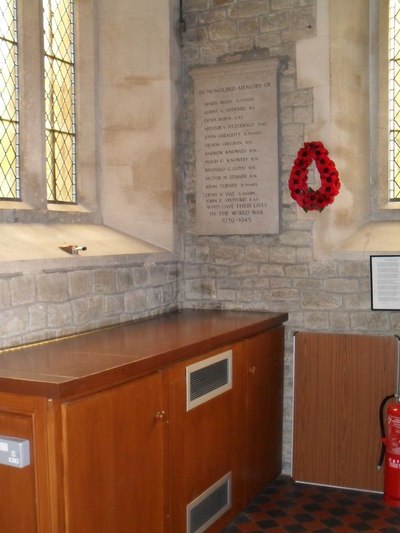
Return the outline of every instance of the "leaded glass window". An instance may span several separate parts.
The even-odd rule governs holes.
[[[19,130],[18,111],[18,96],[17,39],[16,0],[0,0],[0,199],[13,200],[20,198],[18,139]]]
[[[48,201],[54,203],[76,203],[75,146],[76,137],[75,132],[74,103],[75,105],[74,86],[73,6],[73,0],[43,0],[44,20],[44,57],[46,132],[46,162],[47,196]]]

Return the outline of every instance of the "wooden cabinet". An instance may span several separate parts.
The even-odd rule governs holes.
[[[218,516],[208,524],[207,532],[217,533],[244,507],[247,501],[280,473],[281,458],[283,338],[283,322],[287,315],[259,313],[195,312],[159,318],[17,351],[0,359],[0,434],[29,439],[31,446],[31,464],[23,470],[0,465],[0,529],[16,533],[144,533],[187,533],[187,506],[202,528],[203,502],[217,494],[220,499],[227,499]],[[206,401],[188,396],[188,367],[200,373],[200,397],[205,389]],[[228,380],[217,393],[208,390],[213,381],[222,381]],[[23,364],[37,372],[36,379],[27,379],[27,370],[20,370]],[[212,366],[222,369],[222,374],[206,374]],[[193,523],[189,531],[198,531]],[[16,375],[10,380],[11,368]]]
[[[252,498],[281,473],[283,377],[283,328],[277,328],[231,346],[225,346],[222,351],[209,353],[176,366],[168,370],[169,394],[169,428],[170,434],[171,521],[174,525],[172,533],[186,533],[187,505],[203,496],[211,499],[209,488],[215,486],[220,491],[218,483],[225,476],[230,475],[230,508],[207,531],[217,533]],[[212,364],[217,353],[232,354],[232,387],[191,409],[187,410],[187,381],[186,370],[199,361]],[[206,378],[209,384],[213,378]]]

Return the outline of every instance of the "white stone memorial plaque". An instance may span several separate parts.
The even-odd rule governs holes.
[[[195,108],[196,178],[196,217],[197,233],[207,235],[240,234],[273,234],[279,232],[278,130],[277,83],[278,58],[225,65],[217,65],[196,69],[191,72],[194,82]]]

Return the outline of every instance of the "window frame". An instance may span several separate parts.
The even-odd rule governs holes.
[[[74,25],[76,0],[56,0],[57,6],[54,11],[51,5],[55,0],[42,0],[43,10],[44,60],[45,93],[46,167],[47,193],[47,203],[61,204],[77,204],[76,187],[77,179],[75,153],[76,147],[76,131],[75,108],[76,103],[75,82],[75,45],[74,41],[75,33]],[[61,18],[57,26],[57,16]],[[62,152],[66,157],[61,157]],[[58,6],[62,7],[60,12]]]
[[[9,47],[9,51],[8,56],[12,67],[6,67],[5,72],[11,73],[7,83],[6,81],[5,93],[11,96],[7,104],[2,97],[2,108],[5,103],[4,114],[2,120],[3,124],[9,124],[5,128],[5,141],[10,141],[10,145],[9,149],[13,156],[11,164],[9,166],[8,175],[1,184],[0,199],[10,201],[20,200],[20,183],[19,160],[19,97],[18,38],[18,30],[16,16],[16,0],[4,0],[8,4],[3,12],[12,14],[10,19],[11,24],[8,28],[10,36],[6,36],[7,30],[1,40],[3,44],[4,48]],[[10,159],[5,152],[3,157],[2,153],[2,162],[6,160],[10,163]],[[11,131],[14,131],[13,140],[10,136]],[[2,138],[1,144],[3,149],[5,144]],[[7,56],[3,56],[4,52],[1,54],[7,62]],[[13,178],[10,185],[10,174]]]
[[[97,174],[96,149],[97,141],[96,112],[97,94],[96,83],[97,47],[95,26],[97,5],[93,0],[75,3],[75,89],[77,96],[75,112],[77,137],[76,150],[77,198],[78,204],[49,203],[47,199],[44,108],[44,61],[42,25],[42,0],[17,0],[18,14],[19,56],[19,64],[20,174],[21,200],[0,200],[0,222],[8,222],[16,219],[20,222],[61,222],[67,219],[69,223],[80,222],[97,223],[98,219],[99,204],[96,178]],[[84,146],[78,140],[85,139]]]
[[[388,75],[388,134],[389,138],[388,145],[388,184],[388,195],[390,203],[400,201],[399,184],[400,177],[398,164],[396,164],[396,159],[398,159],[399,151],[396,147],[395,137],[399,135],[399,131],[395,124],[395,120],[394,116],[399,107],[399,102],[396,102],[396,98],[394,94],[397,84],[395,80],[398,68],[397,63],[398,59],[394,58],[391,48],[391,42],[397,42],[396,35],[392,35],[392,32],[396,32],[399,22],[396,14],[392,19],[392,6],[388,6],[388,29],[387,27],[388,39],[387,67]],[[396,192],[396,196],[392,198],[392,192]],[[396,52],[398,57],[398,46]],[[393,0],[389,0],[389,5]],[[399,0],[394,0],[396,3]],[[393,149],[393,155],[391,153]]]
[[[390,201],[389,194],[389,102],[388,98],[389,92],[388,62],[389,10],[388,2],[381,2],[377,0],[370,0],[369,6],[370,10],[370,147],[371,186],[370,203],[371,216],[373,220],[400,220],[400,201]]]

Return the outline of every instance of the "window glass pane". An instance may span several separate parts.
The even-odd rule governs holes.
[[[71,90],[73,86],[72,78],[73,74],[73,70],[71,66],[62,62],[53,60],[45,57],[45,71],[52,74],[45,77],[45,94],[53,96],[50,98],[46,98],[46,115],[47,121],[46,126],[50,129],[71,133],[74,129],[73,104],[73,94]],[[51,122],[47,119],[51,117]]]
[[[17,32],[16,9],[16,0],[0,0],[0,198],[10,200],[20,199],[18,147],[18,81],[17,58]]]
[[[400,116],[400,0],[390,0],[389,17],[389,197],[390,201],[400,201],[400,196]]]
[[[48,131],[46,139],[47,151],[54,153],[54,157],[47,159],[47,169],[48,175],[70,176],[73,170],[74,150],[73,139],[70,135],[52,131]],[[64,179],[60,179],[55,181],[54,188],[55,186],[54,194],[55,198],[73,198],[75,195],[74,185],[72,180]],[[48,196],[52,195],[53,191],[48,189]]]
[[[76,203],[75,149],[74,92],[73,18],[73,0],[43,0],[44,17],[45,83],[46,139],[47,198],[49,202],[62,203]]]

